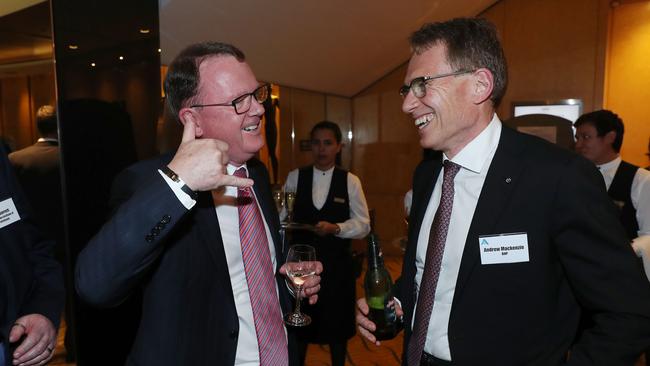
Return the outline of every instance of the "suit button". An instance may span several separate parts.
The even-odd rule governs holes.
[[[154,238],[154,236],[150,234],[149,234],[145,236],[145,240],[150,243],[153,242]]]
[[[160,230],[157,228],[153,228],[151,231],[151,233],[155,236],[159,235],[160,234]]]
[[[171,216],[169,215],[164,215],[160,222],[164,224],[166,224],[170,222],[171,218]]]
[[[229,338],[236,339],[238,336],[238,331],[236,330],[232,330],[229,335],[231,337]]]
[[[164,229],[165,228],[165,224],[160,223],[156,225],[155,228],[155,229],[160,230]]]

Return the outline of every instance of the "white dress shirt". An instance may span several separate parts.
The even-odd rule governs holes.
[[[336,223],[340,228],[340,233],[335,236],[346,239],[357,239],[365,237],[370,232],[370,222],[367,204],[359,178],[348,171],[347,176],[347,187],[349,199],[350,213],[350,218],[344,222]],[[318,169],[313,166],[312,196],[312,200],[316,209],[320,210],[325,204],[330,188],[334,167],[324,171]],[[299,169],[295,169],[288,174],[284,187],[285,192],[296,192],[298,183]],[[283,220],[286,216],[286,211],[283,209],[281,216]]]
[[[650,235],[650,171],[643,168],[639,168],[636,173],[633,179],[631,189],[631,200],[636,212],[636,218],[639,225],[639,230],[636,236]],[[603,177],[608,191],[621,162],[620,156],[615,159],[598,167]]]
[[[259,351],[253,315],[243,262],[239,230],[239,213],[236,205],[237,187],[227,186],[213,192],[213,198],[227,262],[236,307],[239,321],[239,333],[235,361],[235,365],[242,366],[250,366],[259,365]],[[160,172],[184,206],[191,209],[197,202],[179,188],[184,185],[183,181],[176,183]],[[270,251],[273,273],[276,273],[277,263],[273,240],[264,216],[262,215]],[[227,168],[227,174],[233,175],[235,171],[240,168],[229,164]],[[259,202],[256,196],[256,200],[259,208]],[[276,282],[276,293],[278,291]],[[247,169],[246,165],[242,166]]]
[[[438,358],[450,361],[451,357],[448,338],[448,328],[455,288],[465,244],[470,226],[487,173],[498,145],[502,127],[501,122],[495,114],[488,126],[474,139],[450,160],[462,167],[454,178],[454,192],[453,205],[439,276],[435,293],[434,302],[425,342],[424,351]],[[440,201],[442,190],[443,171],[441,170],[423,218],[417,244],[415,286],[419,289],[422,278],[431,225]],[[417,311],[417,304],[414,309],[414,315]],[[443,160],[449,160],[444,154]]]

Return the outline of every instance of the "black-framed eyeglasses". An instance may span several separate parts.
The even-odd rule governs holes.
[[[229,103],[203,104],[199,104],[191,105],[190,108],[206,107],[217,106],[230,106],[234,107],[236,113],[241,114],[245,113],[250,110],[251,106],[251,97],[255,97],[256,101],[261,104],[265,102],[269,95],[269,84],[263,84],[253,91],[254,92],[244,94],[234,99]]]
[[[412,90],[415,97],[419,98],[423,98],[426,94],[426,83],[436,79],[452,76],[455,76],[464,74],[473,73],[474,70],[462,70],[433,76],[424,76],[415,78],[411,81],[409,85],[404,85],[400,88],[399,93],[404,99],[411,90]]]

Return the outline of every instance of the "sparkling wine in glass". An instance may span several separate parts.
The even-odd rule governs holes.
[[[285,192],[285,198],[284,202],[287,212],[287,223],[291,223],[293,219],[293,211],[296,193],[294,192]]]
[[[300,306],[302,290],[303,285],[307,279],[315,274],[316,264],[316,257],[314,247],[307,245],[298,244],[290,247],[288,253],[286,263],[287,274],[294,286],[296,294],[296,301],[294,311],[285,316],[285,324],[299,327],[311,324],[311,317],[300,312]]]
[[[284,195],[282,191],[280,190],[277,190],[273,191],[273,197],[278,213],[281,213],[282,209],[284,205]]]

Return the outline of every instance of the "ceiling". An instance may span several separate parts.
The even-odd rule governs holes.
[[[408,60],[409,52],[407,37],[426,22],[461,16],[475,16],[493,4],[498,0],[342,0],[283,0],[272,2],[261,0],[226,1],[222,0],[159,0],[161,57],[162,64],[168,64],[184,46],[209,39],[231,43],[243,50],[258,79],[283,85],[348,97],[355,95]],[[0,77],[23,67],[48,67],[47,60],[51,60],[52,46],[49,19],[49,2],[41,0],[0,0]]]
[[[160,0],[160,37],[163,64],[168,64],[183,47],[191,43],[207,40],[213,40],[231,43],[243,50],[258,79],[283,85],[344,96],[353,96],[409,59],[409,51],[407,38],[425,22],[463,16],[475,16],[498,0],[324,0],[284,0],[276,1],[254,0],[228,1],[202,0]]]

